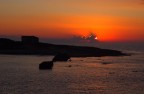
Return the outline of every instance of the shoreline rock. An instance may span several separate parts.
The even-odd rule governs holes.
[[[0,40],[0,54],[17,55],[52,55],[54,56],[58,54],[59,53],[65,53],[69,55],[71,57],[93,57],[110,56],[126,56],[129,54],[123,53],[120,51],[107,49],[103,49],[95,47],[81,46],[64,45],[57,45],[46,43],[30,43],[26,44],[19,41],[12,41],[6,42],[2,41],[2,43]]]

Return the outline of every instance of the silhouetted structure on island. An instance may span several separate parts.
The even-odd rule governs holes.
[[[39,43],[39,38],[34,36],[23,36],[22,35],[21,40],[23,44],[35,44]]]
[[[78,46],[62,45],[57,45],[46,43],[40,43],[38,38],[34,36],[22,36],[22,41],[14,41],[9,39],[1,38],[0,39],[0,54],[21,54],[25,55],[23,54],[32,55],[56,55],[58,53],[66,53],[70,55],[68,56],[75,57],[87,57],[104,56],[118,56],[127,55],[119,51],[106,49],[102,49],[94,47]]]

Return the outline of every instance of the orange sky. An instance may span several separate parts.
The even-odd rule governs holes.
[[[33,35],[46,38],[66,38],[71,37],[74,35],[86,35],[90,32],[96,33],[100,41],[144,41],[144,5],[142,0],[98,0],[100,1],[94,0],[40,0],[25,0],[21,1],[17,0],[5,0],[1,1],[0,2],[0,35],[14,36],[27,35]]]

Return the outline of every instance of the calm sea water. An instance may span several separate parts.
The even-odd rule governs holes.
[[[19,55],[0,55],[0,94],[144,94],[144,53],[140,52],[142,53],[135,52],[135,54],[131,56],[119,57],[98,57],[76,58],[72,58],[72,62],[56,62],[52,70],[40,70],[38,69],[38,65],[43,61],[51,60],[54,56],[41,56]]]

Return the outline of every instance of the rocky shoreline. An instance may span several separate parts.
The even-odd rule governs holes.
[[[127,54],[120,51],[107,49],[103,49],[95,47],[78,46],[64,45],[57,45],[46,43],[40,43],[42,42],[34,43],[25,43],[18,41],[16,41],[8,39],[5,39],[1,40],[0,38],[0,54],[4,54],[17,55],[55,55],[59,53],[65,53],[71,56],[72,57],[93,57],[110,56],[123,56],[127,55]]]

